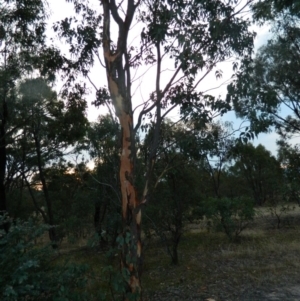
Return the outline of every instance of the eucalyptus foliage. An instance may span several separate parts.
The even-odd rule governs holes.
[[[241,65],[232,84],[228,85],[228,95],[227,100],[233,103],[238,117],[245,117],[249,119],[251,123],[251,128],[253,132],[258,133],[262,131],[267,131],[271,126],[275,126],[279,133],[284,136],[288,134],[298,133],[300,129],[300,116],[299,112],[300,92],[299,70],[300,66],[300,39],[299,16],[300,9],[298,1],[292,3],[288,1],[266,1],[259,4],[266,7],[259,9],[260,6],[256,7],[259,12],[258,19],[264,18],[271,19],[273,37],[258,52],[254,58],[249,57],[243,60]]]

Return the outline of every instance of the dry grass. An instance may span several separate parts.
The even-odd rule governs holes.
[[[143,281],[145,289],[149,294],[151,300],[155,300],[154,293],[157,298],[157,289],[167,290],[173,287],[181,291],[181,296],[193,295],[194,300],[205,300],[205,298],[212,297],[216,300],[256,300],[254,296],[257,292],[266,293],[280,287],[285,287],[297,283],[300,278],[300,260],[299,256],[300,246],[299,234],[300,226],[300,210],[282,215],[282,229],[274,229],[274,222],[266,208],[255,220],[248,231],[244,231],[240,244],[230,243],[225,235],[221,233],[208,233],[202,229],[195,229],[193,224],[191,231],[185,235],[179,248],[180,256],[180,266],[170,266],[168,259],[155,245],[148,251],[146,259],[146,269]],[[173,300],[169,298],[160,300]]]
[[[243,301],[270,300],[263,297],[277,289],[290,287],[297,284],[300,278],[300,259],[299,255],[300,247],[299,233],[300,227],[300,208],[282,215],[282,228],[278,230],[274,225],[274,218],[270,216],[270,212],[266,209],[262,209],[249,228],[243,232],[240,243],[230,243],[224,233],[208,233],[205,228],[198,224],[190,225],[179,246],[179,266],[170,265],[170,259],[161,243],[158,239],[151,240],[145,251],[143,280],[144,300],[205,300],[210,297],[217,301],[226,300],[239,300]],[[63,249],[69,251],[63,255],[79,263],[87,263],[92,267],[95,283],[91,285],[90,290],[108,290],[109,274],[105,269],[108,261],[103,252],[87,249],[76,249],[76,245],[71,247],[66,244]],[[109,263],[117,267],[118,262],[117,257]],[[298,299],[291,299],[285,298],[281,300],[300,300],[300,294]]]

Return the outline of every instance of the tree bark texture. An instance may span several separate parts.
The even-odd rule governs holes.
[[[135,176],[134,171],[136,157],[135,144],[135,137],[133,123],[133,116],[131,98],[131,89],[130,70],[127,53],[127,39],[129,30],[136,7],[133,0],[127,0],[127,13],[124,21],[118,14],[118,9],[114,0],[102,0],[103,10],[103,50],[105,61],[108,85],[111,97],[121,128],[121,134],[122,136],[120,166],[119,174],[122,200],[122,210],[123,232],[120,247],[122,251],[121,258],[121,268],[129,275],[127,280],[127,292],[135,295],[136,300],[140,300],[141,292],[140,275],[141,277],[141,206],[137,196],[134,180]],[[110,33],[110,19],[111,15],[119,28],[118,40],[116,50],[112,51]],[[128,300],[126,294],[123,299]]]

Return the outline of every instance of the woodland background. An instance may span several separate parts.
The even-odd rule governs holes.
[[[260,291],[260,287],[276,287],[281,276],[280,286],[291,289],[299,274],[299,245],[297,237],[300,225],[299,210],[300,151],[297,139],[300,128],[299,110],[300,84],[300,3],[296,1],[204,1],[116,1],[112,0],[92,1],[69,0],[74,8],[71,17],[49,24],[49,8],[45,0],[0,0],[0,300],[177,300],[206,300],[209,296],[221,300],[265,300],[267,292]],[[208,93],[206,78],[217,88],[223,76],[222,65],[233,68],[225,96]],[[255,147],[252,142],[260,133],[278,133],[277,153],[273,154],[260,144]],[[253,24],[270,27],[270,40],[255,53]],[[92,98],[93,110],[100,110],[98,119],[92,122],[87,119],[88,100]],[[223,117],[233,111],[242,122],[238,128]],[[151,79],[143,77],[149,70]]]

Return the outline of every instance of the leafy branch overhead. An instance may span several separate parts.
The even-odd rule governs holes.
[[[267,131],[271,126],[275,126],[279,133],[284,136],[288,134],[298,133],[300,129],[299,99],[300,99],[299,89],[300,85],[299,79],[300,55],[300,42],[299,17],[297,13],[294,9],[297,5],[292,4],[288,7],[288,0],[283,6],[277,5],[270,1],[258,4],[256,8],[258,11],[261,5],[274,5],[271,19],[269,14],[262,10],[262,16],[270,17],[272,22],[274,37],[264,46],[260,48],[254,59],[248,58],[243,60],[239,70],[236,73],[236,77],[234,81],[228,88],[228,102],[233,102],[235,111],[239,117],[247,117],[251,122],[251,128],[256,134],[262,131]]]
[[[142,116],[155,108],[154,102],[159,98],[162,108],[169,108],[176,105],[193,106],[197,107],[201,97],[201,93],[197,92],[197,88],[203,78],[199,77],[199,72],[209,73],[218,63],[234,55],[243,55],[251,53],[255,34],[248,31],[249,20],[242,18],[240,15],[245,7],[240,7],[238,11],[229,3],[225,4],[221,1],[216,1],[212,4],[207,2],[185,4],[183,1],[148,1],[127,7],[137,7],[136,17],[141,26],[140,43],[126,48],[125,55],[127,60],[123,68],[137,69],[145,64],[155,65],[158,61],[161,66],[165,58],[170,58],[175,69],[165,87],[159,87],[159,96],[155,82],[153,86],[154,95],[144,103],[144,108],[140,114],[138,125],[142,124]],[[76,75],[79,71],[85,76],[89,76],[90,68],[96,64],[100,66],[105,64],[101,52],[103,37],[103,26],[101,13],[80,1],[72,1],[77,13],[82,14],[78,17],[70,17],[56,24],[54,28],[68,43],[70,53],[74,59],[72,60],[64,58],[67,67],[63,67],[69,75],[69,80],[76,80]],[[109,102],[105,88],[105,83],[94,82],[97,92],[96,104]],[[116,5],[112,19],[116,16],[116,25],[122,27],[130,19],[122,18],[121,9],[126,10],[125,6],[120,6],[118,13]],[[119,54],[120,40],[109,41],[110,52]],[[174,99],[174,90],[178,90],[177,98],[181,103]],[[132,81],[126,83],[126,87],[131,90]],[[157,45],[159,45],[161,54],[157,53]],[[131,79],[131,75],[127,75],[127,81]],[[119,37],[125,39],[127,35]],[[247,6],[252,2],[248,1]]]

